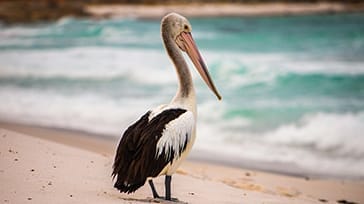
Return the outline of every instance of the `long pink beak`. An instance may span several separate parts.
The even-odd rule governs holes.
[[[194,41],[190,32],[183,32],[179,35],[183,40],[184,47],[186,52],[195,66],[201,76],[210,89],[211,89],[220,101],[222,98],[220,94],[218,92],[211,78],[206,66],[198,49]]]

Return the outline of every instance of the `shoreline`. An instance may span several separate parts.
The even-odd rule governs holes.
[[[82,149],[109,157],[113,157],[119,141],[120,137],[114,137],[110,135],[105,135],[78,130],[44,126],[4,121],[0,121],[0,127],[9,130],[25,134],[42,139]],[[248,160],[241,161],[237,158],[225,155],[221,155],[214,152],[199,150],[194,149],[187,158],[186,160],[190,162],[200,162],[213,165],[224,166],[231,168],[244,169],[248,169],[254,171],[260,171],[278,175],[293,177],[307,180],[312,179],[339,180],[345,180],[354,181],[359,179],[364,181],[364,178],[352,176],[326,175],[321,174],[300,168],[291,164],[269,162],[271,163]],[[284,165],[285,169],[282,168]]]
[[[25,124],[13,122],[3,121],[0,120],[0,128],[6,129],[39,138],[73,147],[83,149],[92,152],[100,154],[106,156],[114,156],[115,146],[120,138],[114,138],[110,136],[99,134],[92,133],[84,131],[78,130],[67,129],[63,128],[49,127],[38,125]]]
[[[104,148],[114,142],[111,141],[105,146],[99,144],[90,148],[94,135],[87,136],[87,133],[73,134],[69,131],[46,129],[42,133],[36,128],[16,126],[18,125],[4,127],[4,123],[0,123],[0,157],[0,182],[7,184],[0,188],[0,197],[10,201],[28,197],[39,203],[57,203],[61,197],[66,195],[67,199],[80,199],[76,203],[84,203],[87,198],[95,203],[116,201],[121,201],[137,203],[147,202],[158,202],[149,199],[150,193],[147,184],[134,194],[121,194],[112,188],[110,174],[113,157]],[[309,203],[336,202],[343,200],[358,203],[364,202],[361,189],[364,189],[364,180],[353,181],[338,179],[316,179],[300,178],[286,175],[282,175],[248,169],[230,167],[223,164],[215,164],[207,162],[196,161],[188,159],[182,165],[174,176],[175,180],[175,192],[179,198],[189,203],[206,203],[228,201],[232,203],[240,203],[244,201],[248,203],[266,202],[273,203]],[[163,189],[163,178],[159,177],[156,183],[159,189]],[[85,186],[83,182],[91,178],[97,178]],[[71,192],[66,186],[68,185],[72,185]],[[52,182],[51,186],[46,186],[46,182]],[[69,140],[74,136],[77,140]],[[39,184],[39,189],[33,187]],[[56,188],[48,191],[47,188]],[[53,166],[53,170],[48,166]]]

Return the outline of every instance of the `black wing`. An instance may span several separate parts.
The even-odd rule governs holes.
[[[182,109],[168,109],[155,116],[150,122],[148,118],[151,112],[148,112],[126,130],[123,135],[118,146],[114,162],[112,176],[118,178],[113,186],[122,192],[130,193],[133,192],[145,184],[145,182],[148,177],[157,177],[159,174],[168,163],[173,161],[174,157],[175,156],[167,157],[164,152],[158,157],[156,157],[156,147],[159,140],[166,125],[171,121],[177,118],[187,110]],[[186,140],[183,150],[186,148],[187,142]],[[173,151],[171,155],[174,155]]]

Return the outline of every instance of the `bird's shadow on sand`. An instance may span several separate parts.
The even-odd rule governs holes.
[[[181,201],[180,200],[172,201],[165,200],[162,198],[151,198],[149,197],[144,199],[130,198],[120,198],[127,201],[133,201],[149,203],[154,203],[171,204],[188,204],[187,202]]]

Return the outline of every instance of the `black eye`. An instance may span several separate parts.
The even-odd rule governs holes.
[[[188,25],[184,25],[184,29],[187,30],[188,30]]]

